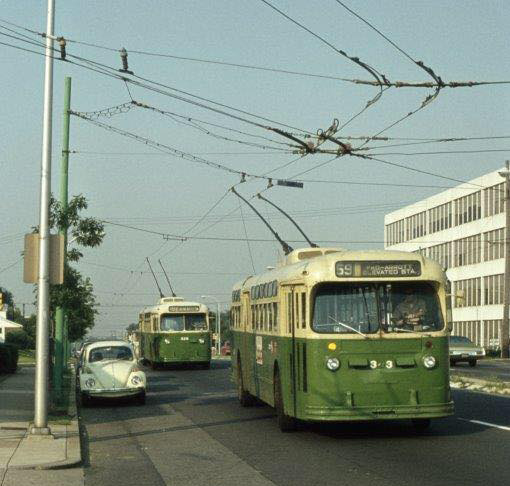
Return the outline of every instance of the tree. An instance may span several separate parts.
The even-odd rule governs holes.
[[[17,329],[8,332],[6,336],[5,341],[7,344],[11,344],[15,346],[19,349],[33,349],[34,343],[26,331],[22,329]]]
[[[94,320],[97,313],[97,305],[93,291],[93,286],[90,278],[84,276],[67,262],[76,262],[84,255],[76,247],[67,250],[67,259],[64,271],[64,277],[65,285],[50,285],[50,302],[51,318],[54,322],[54,313],[57,306],[61,306],[66,309],[68,329],[68,339],[72,341],[81,340],[94,325]],[[93,218],[79,216],[80,212],[88,208],[87,199],[82,195],[73,197],[68,204],[67,210],[63,210],[61,204],[52,197],[50,204],[50,227],[67,227],[70,240],[84,247],[96,247],[101,244],[105,236],[103,223]]]
[[[2,293],[2,296],[3,304],[7,311],[6,315],[7,319],[12,320],[13,320],[14,304],[13,297],[11,292],[5,288],[0,286],[0,293]]]
[[[138,329],[138,324],[136,323],[131,323],[126,327],[126,331],[130,332],[139,330]]]

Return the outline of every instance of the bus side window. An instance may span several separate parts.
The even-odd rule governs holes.
[[[275,301],[272,305],[273,305],[273,309],[274,325],[274,331],[277,332],[278,330],[278,305]]]
[[[294,325],[296,329],[299,328],[300,317],[299,312],[300,308],[299,303],[300,299],[300,295],[297,291],[294,295],[294,304],[293,315]]]
[[[304,330],[306,327],[306,294],[307,293],[303,292],[301,294],[301,326]]]
[[[274,304],[270,303],[268,305],[269,324],[269,331],[272,332],[273,328],[274,321],[273,310],[273,305]]]
[[[287,297],[287,330],[289,334],[292,332],[292,294],[288,292]]]
[[[251,319],[250,326],[253,331],[255,324],[255,307],[252,303],[251,308]]]

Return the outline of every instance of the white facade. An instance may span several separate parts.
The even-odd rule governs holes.
[[[504,207],[504,179],[495,171],[385,215],[385,249],[419,252],[438,261],[446,270],[454,292],[459,289],[464,290],[465,296],[464,302],[453,302],[453,333],[466,336],[486,348],[498,348],[503,315],[505,218]]]

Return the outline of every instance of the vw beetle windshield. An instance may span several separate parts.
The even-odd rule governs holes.
[[[132,351],[129,347],[125,346],[109,346],[107,347],[100,347],[92,349],[89,354],[89,361],[90,363],[109,360],[125,360],[129,361],[133,359]]]

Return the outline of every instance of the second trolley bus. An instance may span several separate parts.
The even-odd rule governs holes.
[[[211,335],[209,321],[209,311],[206,305],[196,302],[186,301],[180,297],[165,297],[160,299],[157,305],[143,309],[139,315],[139,348],[140,358],[149,363],[154,368],[170,364],[198,364],[205,368],[209,368],[211,359]]]

